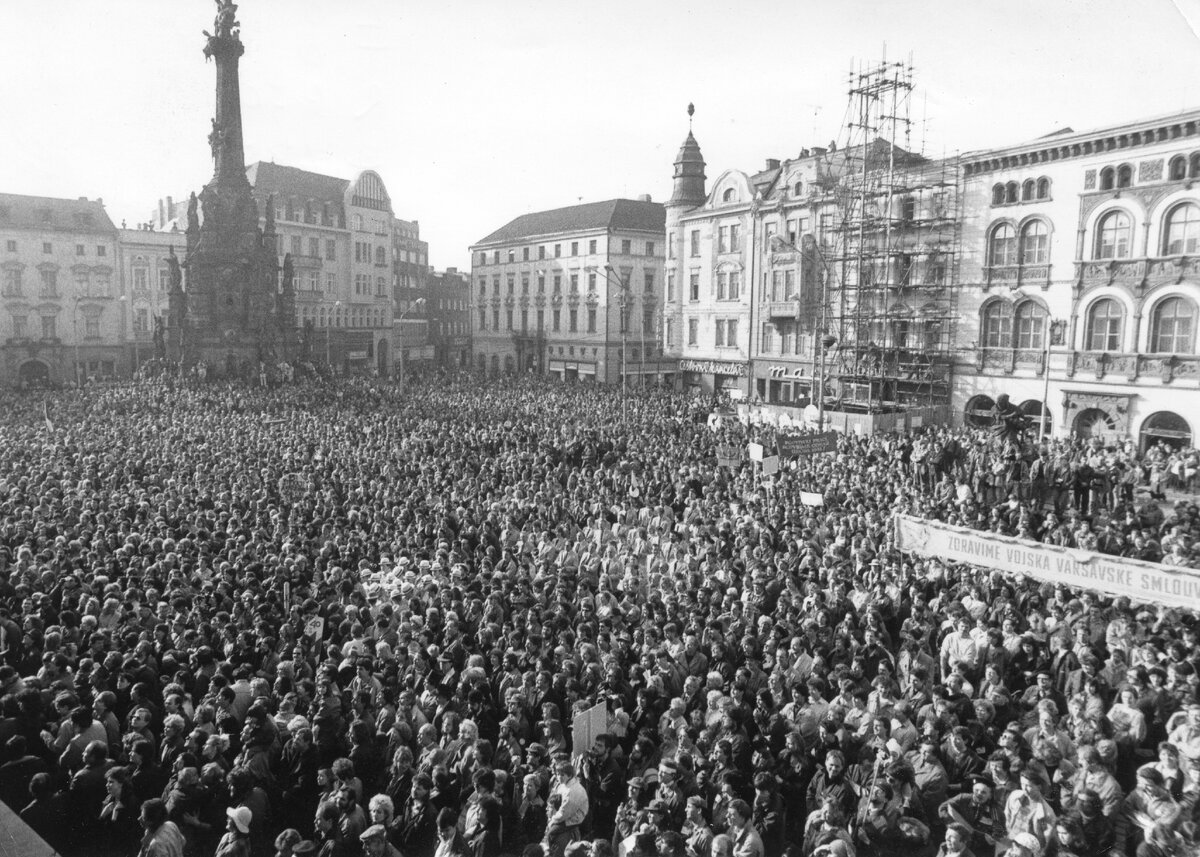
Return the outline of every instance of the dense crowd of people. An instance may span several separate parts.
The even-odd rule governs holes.
[[[1161,491],[1194,487],[1195,451],[1076,441],[1005,443],[987,430],[935,427],[908,434],[842,437],[837,452],[792,460],[766,481],[755,466],[717,467],[716,447],[774,442],[772,426],[709,421],[712,403],[669,391],[631,391],[624,419],[620,390],[517,379],[483,384],[467,376],[410,383],[404,396],[383,382],[302,383],[275,388],[140,383],[2,397],[0,423],[0,798],[56,850],[73,855],[404,857],[860,857],[918,852],[955,857],[1169,857],[1196,854],[1200,765],[1200,623],[1195,615],[898,552],[890,534],[894,512],[1105,553],[1200,569],[1200,510],[1185,498],[1163,510]]]

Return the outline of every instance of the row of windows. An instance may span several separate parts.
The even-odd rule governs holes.
[[[11,316],[12,334],[14,338],[22,339],[31,337],[36,329],[42,339],[53,339],[57,337],[57,322],[55,317],[51,315],[38,316],[41,325],[35,328],[30,325],[29,315],[21,314],[15,314]],[[85,335],[92,336],[99,336],[99,322],[96,318],[95,334],[91,334],[91,319],[88,319],[88,326],[85,330]]]
[[[19,246],[18,241],[14,239],[6,239],[5,244],[7,253],[14,253],[18,252]],[[75,244],[75,254],[78,258],[87,256],[87,246],[83,244]],[[107,245],[95,245],[95,255],[98,257],[107,257]],[[43,254],[54,254],[54,246],[53,242],[42,242],[42,250]]]
[[[355,274],[354,285],[354,295],[362,297],[368,297],[372,295],[372,277],[368,274],[360,274]],[[374,295],[382,297],[387,295],[387,278],[381,276],[375,278],[375,290]]]
[[[382,246],[375,246],[373,249],[371,242],[354,241],[354,261],[357,263],[363,263],[370,264],[373,260],[376,265],[387,265],[387,249]]]
[[[438,336],[447,336],[464,335],[469,332],[467,323],[463,322],[447,322],[435,321],[430,323],[433,335]]]
[[[1002,223],[992,230],[988,250],[988,265],[993,266],[1001,266],[1047,264],[1049,257],[1049,228],[1044,220],[1032,220],[1022,226],[1019,237],[1014,226],[1008,223]]]
[[[514,327],[515,314],[513,309],[507,309],[504,313],[505,327],[501,328],[501,310],[496,308],[491,310],[491,330],[498,331],[504,330],[511,332],[518,329],[523,333],[530,333],[530,314],[528,309],[521,309],[519,329]],[[566,313],[566,332],[575,333],[579,332],[579,309],[571,308]],[[551,332],[563,332],[564,315],[562,309],[556,308],[550,312]],[[597,310],[589,307],[586,311],[586,333],[597,333]],[[489,329],[489,310],[481,307],[478,311],[478,329],[485,332]],[[539,309],[536,313],[536,324],[535,331],[543,333],[546,329],[546,310]]]
[[[714,346],[720,348],[737,348],[739,343],[739,319],[716,319],[714,325]],[[695,318],[688,318],[687,323],[687,345],[694,348],[699,346],[699,334],[700,320]],[[669,319],[668,324],[667,339],[670,344],[673,339],[673,325]]]
[[[1027,222],[1018,230],[1008,222],[995,225],[989,234],[987,257],[989,266],[1041,265],[1049,262],[1049,228],[1045,220],[1035,219]],[[1168,210],[1157,245],[1158,254],[1162,256],[1193,255],[1200,252],[1200,206],[1186,201]],[[1091,259],[1108,260],[1128,258],[1132,253],[1134,233],[1132,217],[1121,208],[1103,214],[1097,222],[1091,246]]]
[[[654,290],[655,272],[647,269],[643,276],[643,292],[651,295]],[[573,272],[568,276],[570,294],[579,294],[579,275]],[[589,273],[587,277],[587,291],[593,294],[597,291],[598,279],[597,274]],[[508,274],[506,278],[507,295],[514,296],[516,287],[516,274]],[[546,275],[539,272],[536,282],[536,293],[540,295],[545,294]],[[562,274],[556,273],[552,276],[553,294],[560,294],[562,289]],[[530,295],[530,276],[522,273],[521,282],[521,296]],[[487,295],[487,277],[478,277],[479,296],[484,299]],[[501,296],[501,275],[493,275],[494,296]],[[622,281],[628,286],[629,273],[622,276]]]
[[[316,327],[349,327],[353,328],[370,327],[384,327],[387,313],[381,309],[355,308],[344,309],[337,307],[323,307],[301,307],[300,314],[302,323],[312,321]]]
[[[308,235],[306,242],[304,236],[293,235],[289,237],[289,252],[294,256],[306,255],[315,258],[321,258],[321,238]],[[329,261],[337,261],[337,243],[335,239],[324,239],[324,258]],[[280,235],[277,239],[279,243],[278,250],[282,254],[284,236]],[[356,242],[356,257],[358,246],[358,242]]]
[[[1009,205],[1024,202],[1046,200],[1050,198],[1051,183],[1049,178],[1042,177],[1037,179],[1028,179],[1019,184],[1015,181],[1010,181],[1006,183],[998,183],[992,187],[992,206]]]
[[[1047,318],[1045,309],[1036,301],[1026,300],[1014,305],[1004,301],[994,301],[985,307],[982,319],[981,341],[985,348],[1043,349]],[[1157,303],[1150,315],[1148,353],[1165,354],[1192,353],[1196,327],[1196,306],[1182,297],[1169,297]],[[1083,336],[1084,350],[1112,352],[1121,351],[1124,340],[1125,310],[1119,301],[1104,297],[1092,304],[1086,315]]]
[[[635,246],[632,239],[621,239],[621,255],[633,255]],[[574,257],[580,255],[580,241],[570,241],[569,246],[569,256]],[[655,241],[644,242],[644,255],[651,256],[655,255],[656,245]],[[557,243],[552,245],[553,258],[563,258],[564,243]],[[588,254],[593,255],[598,252],[598,239],[589,239],[588,244]],[[538,245],[537,250],[537,260],[543,260],[547,258],[547,245]],[[531,261],[531,247],[521,247],[521,261]],[[515,248],[511,248],[506,251],[506,261],[512,263],[517,261]],[[492,264],[501,264],[501,250],[493,250],[492,255]],[[479,265],[487,265],[487,251],[480,251],[479,256]]]
[[[92,274],[86,270],[75,273],[76,296],[89,297],[109,297],[111,293],[111,277],[107,274]],[[26,297],[23,274],[20,269],[5,269],[2,290],[3,297]],[[44,298],[60,298],[58,284],[58,271],[50,268],[44,268],[38,271],[39,277],[38,296]]]
[[[1158,244],[1160,254],[1164,256],[1195,254],[1200,248],[1200,206],[1190,202],[1177,205],[1167,213]],[[1128,258],[1132,253],[1133,221],[1129,214],[1122,210],[1114,210],[1103,215],[1097,223],[1093,248],[1093,258],[1099,260]]]

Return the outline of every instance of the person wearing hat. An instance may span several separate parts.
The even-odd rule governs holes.
[[[364,857],[400,857],[400,852],[388,841],[387,828],[382,824],[373,824],[360,834],[359,839],[362,844],[362,850]]]
[[[988,774],[972,774],[964,780],[962,793],[947,800],[938,808],[938,816],[943,823],[960,825],[965,831],[967,838],[966,846],[976,854],[992,854],[998,838],[1002,838],[1002,833],[996,828],[1003,809],[996,802],[994,783]]]
[[[1030,833],[1021,833],[1013,837],[1010,847],[1006,853],[1007,857],[1041,857],[1043,850],[1042,842],[1037,837]]]
[[[645,780],[640,776],[632,776],[626,784],[627,795],[617,808],[614,818],[614,840],[619,843],[631,838],[647,819],[647,810],[644,806],[643,799],[646,788]]]
[[[250,857],[250,830],[253,813],[248,807],[240,806],[226,808],[227,824],[227,831],[218,844],[214,857]]]

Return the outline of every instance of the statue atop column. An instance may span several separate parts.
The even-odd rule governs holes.
[[[240,24],[236,20],[236,13],[238,6],[230,0],[216,0],[218,11],[214,22],[215,34],[216,38],[236,38],[236,31]]]

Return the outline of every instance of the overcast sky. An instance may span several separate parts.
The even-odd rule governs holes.
[[[240,67],[246,156],[347,178],[374,168],[387,184],[397,216],[419,220],[435,267],[469,266],[468,245],[525,212],[648,192],[660,202],[670,194],[672,161],[687,131],[686,104],[696,102],[695,130],[713,179],[727,168],[760,169],[766,157],[792,157],[805,147],[846,140],[846,78],[853,64],[911,57],[915,70],[912,147],[933,156],[1018,142],[1067,126],[1080,130],[1200,106],[1200,44],[1187,19],[1200,22],[1200,0],[844,0],[834,3],[811,0],[613,0],[595,3],[450,0],[243,0],[238,13],[246,52]],[[4,0],[5,48],[0,54],[4,130],[0,137],[0,192],[103,199],[114,222],[147,220],[157,198],[200,189],[213,173],[206,137],[213,108],[214,68],[204,62],[202,29],[212,29],[212,0]]]

